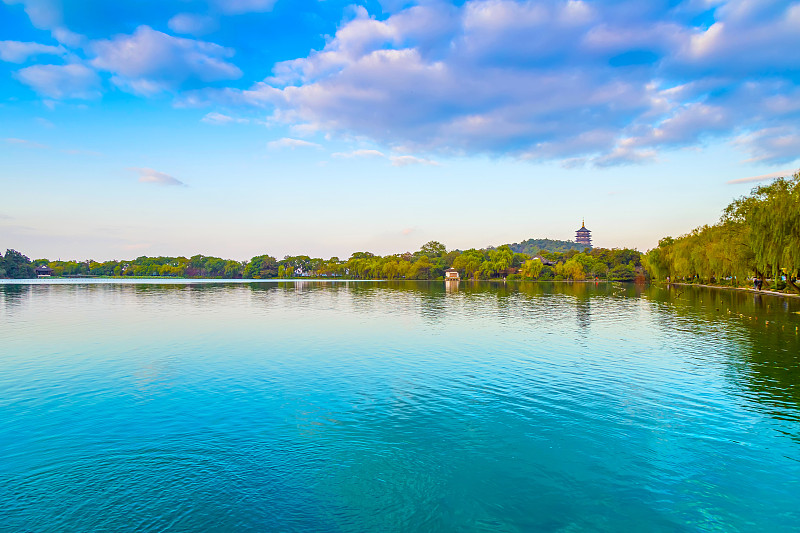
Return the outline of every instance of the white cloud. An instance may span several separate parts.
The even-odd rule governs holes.
[[[749,163],[755,162],[768,163],[789,163],[800,159],[800,128],[794,124],[769,127],[738,136],[733,142],[734,146],[741,146],[751,154],[750,158],[745,161]]]
[[[459,13],[452,8],[418,6],[382,21],[359,17],[345,24],[322,51],[312,53],[309,57],[278,64],[273,77],[247,91],[230,90],[216,94],[230,101],[278,107],[274,118],[291,124],[308,123],[320,130],[363,135],[392,146],[407,145],[411,150],[522,152],[547,141],[569,142],[587,126],[580,116],[589,115],[610,124],[619,123],[648,105],[648,91],[639,85],[612,77],[600,81],[590,71],[572,70],[567,73],[536,72],[526,68],[494,68],[473,40],[467,39],[464,27],[458,28]],[[522,16],[515,2],[495,2],[480,4],[488,10],[479,17],[473,13],[469,28],[474,33],[485,26],[502,35],[508,24],[518,27],[521,21],[535,19],[537,7],[526,2]],[[406,45],[416,40],[425,43],[425,47]],[[547,35],[558,35],[556,27]]]
[[[787,2],[728,1],[717,10],[718,21],[705,30],[695,31],[686,46],[676,54],[676,59],[688,66],[703,69],[705,75],[714,75],[720,72],[730,75],[736,73],[761,73],[770,75],[781,69],[795,69],[800,67],[800,56],[786,51],[800,49],[800,4]]]
[[[800,67],[800,55],[785,52],[800,47],[800,6],[773,2],[721,1],[711,16],[706,2],[689,2],[671,10],[649,3],[557,1],[471,0],[458,7],[430,1],[401,10],[381,20],[370,18],[365,8],[358,6],[321,50],[275,65],[271,76],[247,89],[204,90],[183,96],[182,105],[200,105],[209,101],[274,108],[273,121],[344,137],[360,136],[394,149],[453,154],[476,153],[587,162],[600,166],[651,162],[662,148],[697,145],[712,137],[740,137],[736,145],[761,161],[784,161],[800,152],[800,130],[796,126],[798,83],[791,73]],[[715,24],[703,29],[694,20],[699,16],[716,18]]]
[[[185,186],[185,183],[168,174],[149,168],[130,168],[129,170],[133,171],[139,174],[139,178],[138,181],[142,183],[147,183],[165,186]]]
[[[394,152],[509,155],[527,159],[560,159],[568,166],[576,164],[613,165],[654,161],[664,148],[700,145],[710,138],[728,139],[752,161],[787,164],[800,154],[800,84],[794,74],[800,67],[800,56],[786,51],[800,48],[800,3],[741,0],[692,0],[669,7],[647,2],[592,2],[577,0],[469,0],[462,2],[388,2],[379,20],[362,6],[351,7],[335,34],[306,56],[275,64],[271,75],[247,88],[207,88],[179,93],[176,106],[199,106],[214,102],[228,108],[256,106],[272,110],[271,122],[288,126],[290,135],[326,134],[367,140]],[[65,56],[68,65],[35,65],[14,74],[40,94],[55,99],[97,97],[101,81],[88,67],[109,72],[111,82],[127,91],[146,96],[240,78],[243,72],[232,62],[234,50],[210,42],[172,36],[141,25],[132,33],[90,43],[64,26],[61,0],[3,0],[7,5],[20,4],[36,27],[47,30],[66,47],[0,40],[0,59],[19,63],[44,54]],[[197,36],[216,30],[220,16],[272,10],[276,0],[209,0],[209,14],[178,12],[167,23],[172,31]],[[247,120],[210,112],[202,121],[221,124]],[[84,66],[68,51],[80,44],[92,60]]]
[[[68,52],[61,46],[55,46],[45,45],[33,42],[7,41],[0,41],[0,60],[15,63],[22,63],[33,57],[40,55],[64,55]]]
[[[174,89],[187,80],[196,79],[205,82],[236,79],[243,75],[237,66],[227,61],[234,54],[233,50],[213,43],[171,36],[155,30],[147,26],[139,26],[132,35],[119,35],[110,40],[95,41],[90,47],[96,56],[91,62],[94,67],[113,73],[112,82],[137,94],[150,95],[165,90]]]
[[[62,2],[59,0],[3,0],[3,2],[9,5],[22,5],[32,24],[37,28],[50,31],[54,38],[63,44],[70,46],[78,46],[83,42],[84,37],[69,30],[63,25],[63,17]]]
[[[348,152],[337,152],[330,155],[335,158],[386,158],[390,161],[392,165],[400,167],[417,164],[436,166],[440,164],[435,161],[410,155],[387,155],[377,150],[371,149],[359,149]]]
[[[95,71],[81,64],[76,63],[64,65],[35,65],[21,69],[15,73],[15,77],[23,83],[29,86],[41,95],[58,100],[63,99],[90,99],[99,97],[100,78]]]
[[[598,167],[605,167],[632,164],[640,164],[657,160],[657,152],[652,149],[643,150],[635,148],[635,143],[633,139],[624,139],[610,152],[601,156],[593,158],[591,162]]]
[[[210,124],[220,125],[224,124],[239,123],[249,123],[249,119],[232,117],[218,112],[208,112],[200,121]]]
[[[28,140],[16,138],[5,138],[4,141],[9,144],[20,145],[29,148],[45,149],[49,148],[48,146]]]
[[[421,164],[425,165],[438,166],[439,164],[438,162],[431,160],[408,155],[403,155],[399,156],[390,156],[389,158],[393,166],[397,166],[401,167],[416,164]]]
[[[57,0],[2,0],[9,5],[23,5],[25,11],[34,26],[41,29],[50,29],[61,24],[62,20],[62,16],[61,3]]]
[[[694,141],[702,134],[729,131],[735,122],[735,118],[725,107],[710,105],[703,103],[690,103],[683,106],[676,106],[671,115],[653,128],[647,140],[654,144],[679,144]]]
[[[84,36],[73,32],[63,27],[59,27],[54,29],[51,33],[56,40],[61,43],[71,47],[80,47],[86,40]]]
[[[358,150],[354,150],[350,152],[337,152],[332,154],[331,153],[332,157],[341,158],[353,158],[376,157],[387,157],[383,153],[377,150],[371,149],[360,149]]]
[[[784,170],[766,174],[742,178],[734,179],[727,182],[727,184],[737,184],[757,182],[770,180],[782,177],[786,177],[794,175],[794,171],[788,170]]]
[[[303,140],[290,138],[283,138],[278,140],[269,142],[267,146],[271,149],[289,148],[293,149],[298,148],[314,148],[318,149],[322,147],[319,144]]]
[[[188,13],[180,13],[169,19],[168,26],[171,30],[177,33],[198,36],[206,34],[216,30],[218,26],[216,19],[211,16]]]

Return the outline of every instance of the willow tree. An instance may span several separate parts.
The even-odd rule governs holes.
[[[788,285],[798,293],[800,290],[794,281],[800,273],[800,171],[791,177],[778,179],[769,184],[755,188],[750,195],[734,202],[726,209],[725,216],[730,222],[743,224],[747,227],[749,243],[754,255],[757,272],[761,277],[770,274],[776,277],[785,274]]]
[[[755,269],[755,258],[753,250],[750,244],[750,233],[749,226],[744,222],[727,221],[723,220],[719,226],[719,239],[715,256],[722,260],[722,268],[727,274],[739,279],[750,277]]]
[[[469,249],[454,259],[452,267],[463,273],[464,277],[469,278],[476,278],[479,272],[484,259],[484,251],[473,249]]]
[[[537,259],[531,259],[526,261],[525,261],[520,269],[520,274],[525,278],[537,279],[541,272],[544,267],[544,265],[541,260]]]
[[[562,275],[568,279],[575,280],[584,280],[586,276],[583,267],[580,262],[579,262],[573,258],[563,263]],[[557,265],[561,267],[561,264]]]

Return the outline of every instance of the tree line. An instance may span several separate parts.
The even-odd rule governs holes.
[[[705,225],[677,238],[667,237],[645,255],[644,264],[652,276],[659,279],[740,286],[748,284],[755,278],[765,282],[770,281],[773,288],[781,290],[787,287],[800,294],[797,280],[800,273],[800,171],[792,176],[780,178],[768,184],[754,188],[751,193],[736,200],[726,207],[719,221],[713,225]]]
[[[534,255],[541,251],[556,252],[566,252],[571,250],[575,250],[580,252],[584,250],[586,246],[575,242],[549,239],[528,239],[519,243],[514,243],[509,245],[514,252],[523,253]]]
[[[239,279],[298,278],[384,279],[434,280],[443,278],[445,270],[455,267],[462,278],[473,279],[545,280],[574,280],[597,279],[619,281],[632,281],[646,276],[640,252],[630,249],[583,248],[583,250],[551,251],[543,249],[534,254],[515,252],[510,245],[482,249],[450,250],[437,241],[429,241],[417,251],[381,256],[368,252],[355,252],[348,258],[315,258],[305,255],[287,256],[280,260],[270,255],[258,255],[245,262],[200,255],[185,257],[140,257],[131,260],[98,262],[93,260],[71,261],[40,259],[30,260],[19,252],[8,250],[0,262],[0,277],[35,278],[34,267],[44,265],[50,267],[55,277],[171,277]]]

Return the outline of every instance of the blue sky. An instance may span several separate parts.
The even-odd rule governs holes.
[[[664,235],[677,235],[717,219],[723,207],[769,176],[793,173],[800,163],[800,3],[764,0],[610,1],[547,0],[399,1],[178,0],[114,2],[101,0],[0,0],[0,188],[0,244],[37,257],[111,259],[146,255],[199,253],[244,259],[260,253],[347,257],[357,249],[383,253],[413,250],[432,238],[459,249],[544,237],[572,239],[584,216],[598,246],[650,248]]]

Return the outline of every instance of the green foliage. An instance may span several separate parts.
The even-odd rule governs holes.
[[[748,197],[737,200],[726,209],[725,215],[732,222],[741,222],[747,229],[747,236],[754,255],[756,269],[761,273],[771,274],[774,278],[786,273],[795,278],[800,270],[800,171],[789,178],[777,179],[770,184],[755,188]]]
[[[541,260],[537,259],[532,259],[524,262],[520,270],[520,274],[523,279],[530,279],[534,280],[538,279],[544,267],[544,265]]]
[[[609,270],[608,275],[608,279],[611,281],[633,281],[636,277],[636,271],[632,265],[628,264],[620,264]]]
[[[422,255],[414,262],[409,266],[406,272],[406,279],[417,279],[421,280],[428,279],[435,279],[436,275],[434,271],[435,266],[426,255]]]
[[[278,276],[287,278],[307,276],[309,272],[316,270],[322,261],[321,259],[312,259],[308,256],[304,255],[298,256],[285,256],[283,260],[278,263]]]
[[[658,279],[665,279],[669,274],[669,265],[666,256],[666,251],[659,247],[648,251],[643,258],[643,262],[646,269],[652,276]]]
[[[479,271],[484,260],[485,254],[483,250],[477,250],[473,248],[465,251],[454,260],[452,264],[453,268],[459,269],[459,275],[464,278],[477,278]]]
[[[654,277],[715,282],[725,279],[736,280],[743,285],[751,276],[762,277],[770,276],[778,281],[785,276],[787,285],[800,293],[795,281],[800,273],[800,172],[791,177],[778,179],[769,184],[755,188],[750,194],[733,202],[725,209],[722,217],[716,225],[700,227],[676,239],[666,238],[661,240],[658,247],[649,251],[645,257],[646,268]]]
[[[585,280],[585,274],[582,263],[574,258],[573,258],[558,266],[562,266],[562,272],[564,276],[568,279],[573,280]]]
[[[528,239],[519,243],[514,243],[509,245],[514,252],[533,256],[543,250],[549,252],[564,253],[571,250],[583,252],[587,247],[584,245],[569,241],[545,239]]]
[[[243,273],[245,278],[252,279],[258,279],[273,278],[278,275],[278,262],[274,257],[267,255],[260,255],[252,258],[245,267]]]
[[[447,252],[446,247],[442,244],[436,241],[430,241],[423,245],[420,250],[420,253],[429,257],[430,258],[435,258],[444,256]]]
[[[12,249],[7,249],[5,255],[0,257],[0,278],[9,278],[16,279],[35,278],[36,276],[33,265],[28,257],[17,251]]]
[[[254,279],[308,277],[318,278],[443,280],[444,271],[452,266],[458,270],[462,279],[552,279],[557,275],[562,279],[579,280],[598,275],[604,276],[611,267],[626,261],[638,266],[641,259],[639,253],[633,250],[588,249],[584,252],[569,249],[565,252],[543,252],[550,267],[538,259],[531,259],[529,255],[514,251],[509,244],[494,248],[447,251],[444,245],[436,241],[429,241],[416,252],[379,256],[367,251],[354,252],[347,260],[314,258],[306,255],[286,256],[280,261],[269,255],[258,255],[245,263],[197,254],[191,257],[139,257],[133,260],[98,262],[92,260],[82,261],[46,261],[56,276],[151,276],[203,278],[250,278]]]

